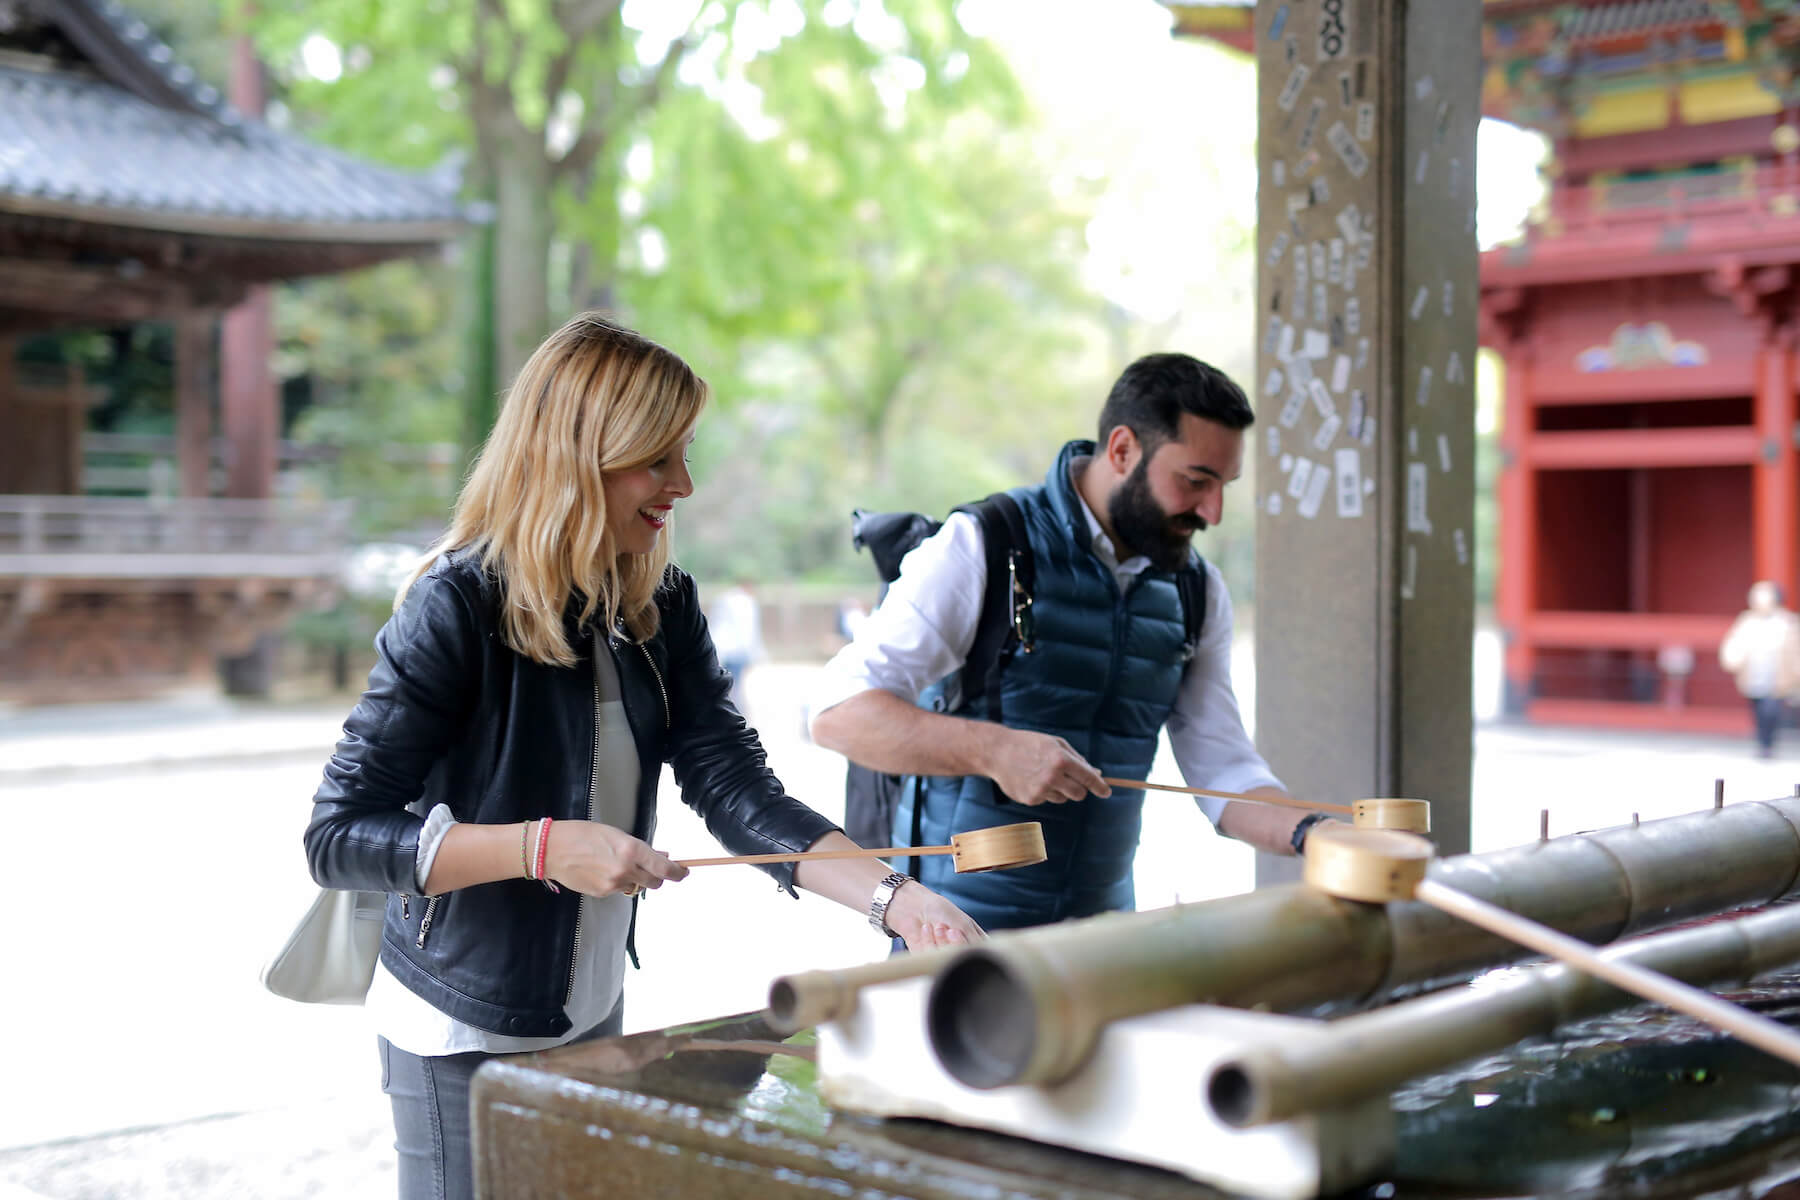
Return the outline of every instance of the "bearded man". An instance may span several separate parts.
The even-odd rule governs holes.
[[[976,637],[990,572],[982,525],[960,510],[903,559],[900,576],[851,642],[828,663],[809,705],[812,739],[866,767],[907,777],[895,817],[894,844],[946,844],[953,833],[1034,819],[1043,824],[1049,854],[1044,864],[1010,871],[957,875],[948,856],[911,858],[920,882],[951,899],[987,930],[1025,927],[1135,907],[1131,870],[1141,828],[1142,791],[1108,786],[1103,777],[1145,780],[1165,726],[1176,761],[1190,786],[1283,800],[1287,794],[1244,730],[1230,678],[1232,610],[1224,580],[1191,546],[1192,537],[1222,518],[1226,487],[1239,477],[1252,410],[1242,390],[1221,371],[1186,354],[1160,353],[1132,362],[1113,386],[1099,416],[1098,440],[1066,443],[1042,484],[1009,492],[1021,511],[1032,562],[1029,596],[1014,589],[1009,645],[979,696],[964,697],[957,681]],[[1198,803],[1218,831],[1275,854],[1297,854],[1318,816],[1267,805],[1203,798]]]

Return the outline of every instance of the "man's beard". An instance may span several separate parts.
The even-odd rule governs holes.
[[[1121,550],[1147,557],[1159,569],[1170,572],[1180,570],[1187,563],[1193,534],[1208,527],[1206,521],[1190,512],[1172,518],[1160,508],[1149,487],[1146,470],[1148,457],[1146,453],[1123,483],[1114,491],[1108,503],[1108,516]]]

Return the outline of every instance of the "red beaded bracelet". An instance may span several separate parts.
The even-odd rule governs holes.
[[[545,878],[545,869],[547,854],[547,836],[553,818],[545,817],[540,820],[534,867],[534,878],[543,883],[552,893],[561,891],[554,882]]]

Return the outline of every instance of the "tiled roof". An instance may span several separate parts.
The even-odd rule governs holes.
[[[237,124],[243,119],[218,90],[197,76],[147,24],[118,0],[37,0],[38,7],[86,54],[101,75],[164,107],[184,108],[210,116],[225,124]]]
[[[469,217],[456,198],[456,181],[442,173],[418,174],[380,167],[284,134],[235,114],[204,84],[183,108],[161,107],[106,82],[80,75],[0,67],[0,208],[53,209],[100,221],[115,213],[122,223],[291,237],[379,238],[385,226],[441,226],[435,238]]]
[[[1563,21],[1561,32],[1574,41],[1597,40],[1645,35],[1658,32],[1671,31],[1717,20],[1713,5],[1706,0],[1628,0],[1624,2],[1583,8],[1570,13]]]

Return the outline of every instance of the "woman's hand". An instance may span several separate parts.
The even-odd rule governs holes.
[[[555,821],[549,829],[544,873],[548,879],[586,895],[601,896],[659,888],[664,881],[685,879],[689,870],[620,828],[592,821]]]
[[[909,881],[895,891],[884,918],[889,928],[902,937],[909,950],[975,943],[986,936],[983,930],[966,914],[951,902],[916,881]]]

